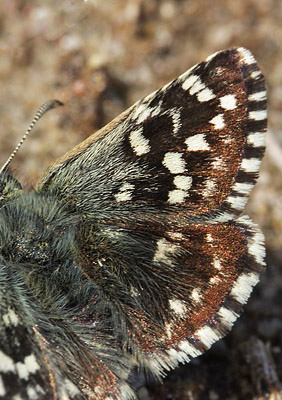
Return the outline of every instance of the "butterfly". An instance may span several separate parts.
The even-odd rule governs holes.
[[[160,378],[168,370],[201,354],[230,330],[265,266],[264,236],[249,217],[241,214],[258,177],[260,162],[263,156],[266,127],[266,90],[263,76],[252,54],[244,48],[235,48],[215,53],[160,89],[139,101],[102,129],[71,150],[47,169],[33,190],[26,192],[5,164],[0,175],[0,399],[72,399],[126,400],[136,398],[131,382],[131,371],[143,369]]]

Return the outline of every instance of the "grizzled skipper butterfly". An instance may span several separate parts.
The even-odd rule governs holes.
[[[253,56],[245,48],[236,48],[214,54],[159,90],[139,101],[109,124],[55,162],[42,176],[34,190],[27,193],[9,171],[7,162],[0,173],[0,311],[0,399],[72,399],[127,400],[136,397],[128,379],[133,367],[142,368],[158,376],[177,365],[201,354],[231,328],[264,268],[264,236],[248,216],[240,216],[256,181],[264,148],[264,138],[266,130],[266,91],[263,77]],[[52,102],[45,105],[38,115],[58,104]]]

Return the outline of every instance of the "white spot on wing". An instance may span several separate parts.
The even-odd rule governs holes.
[[[157,376],[161,376],[163,371],[164,362],[163,358],[155,354],[153,356],[145,360],[147,361],[151,371]],[[124,398],[120,400],[127,400],[127,398],[126,397],[122,397]],[[135,396],[136,398],[136,394],[135,392]],[[135,397],[133,396],[132,396],[133,398]],[[128,398],[130,398],[129,396]],[[167,364],[166,365],[167,367]]]
[[[172,244],[166,240],[164,239],[159,239],[157,242],[157,248],[154,255],[153,262],[163,262],[168,264],[172,264],[173,260],[170,256],[176,253],[176,252],[178,248],[177,246]]]
[[[175,186],[179,189],[184,190],[186,191],[190,189],[192,185],[192,177],[183,175],[177,175],[176,177],[175,175],[174,182],[173,180]]]
[[[247,197],[235,196],[229,196],[226,200],[234,209],[238,210],[242,210],[245,206],[248,200],[248,198]]]
[[[135,153],[139,156],[143,155],[149,152],[150,150],[149,140],[142,135],[143,128],[141,126],[141,128],[135,131],[132,131],[129,136],[130,143]]]
[[[191,88],[198,79],[199,77],[196,75],[189,75],[185,80],[182,85],[182,88],[185,90],[187,90]]]
[[[264,262],[265,253],[265,249],[263,244],[264,242],[264,238],[261,232],[257,232],[253,238],[251,240],[250,238],[250,243],[248,245],[248,249],[250,254],[253,255],[253,256],[258,263],[263,264]]]
[[[158,104],[159,105],[151,109],[151,117],[158,116],[160,114],[161,110],[162,106],[161,108],[161,104],[162,103]]]
[[[174,311],[174,312],[180,316],[182,316],[186,313],[187,309],[186,304],[181,301],[177,299],[170,299],[169,302],[170,309]]]
[[[201,354],[201,351],[196,348],[186,340],[185,340],[181,342],[180,343],[178,346],[184,352],[192,357],[196,357]]]
[[[203,344],[207,347],[209,347],[215,342],[219,339],[219,337],[215,331],[210,327],[208,326],[204,326],[204,327],[195,332],[195,336],[199,337],[199,338]]]
[[[186,353],[178,350],[173,349],[175,348],[169,348],[171,349],[167,350],[167,353],[171,359],[171,360],[175,366],[179,364],[177,363],[181,363],[189,361],[189,358]]]
[[[251,76],[252,79],[255,79],[262,74],[261,73],[259,70],[255,70],[257,71],[253,71],[250,76]]]
[[[260,164],[260,159],[254,158],[246,159],[246,158],[242,160],[241,164],[241,168],[247,172],[256,172],[259,170]]]
[[[230,220],[234,219],[234,215],[226,212],[224,212],[217,216],[213,219],[213,222],[226,222]]]
[[[251,255],[255,258],[256,262],[263,265],[264,263],[265,254],[264,237],[261,231],[257,230],[253,233],[253,235],[248,238],[248,250]],[[242,222],[255,229],[257,229],[255,225],[248,217],[244,216],[240,217],[237,222]]]
[[[171,339],[172,335],[172,324],[168,323],[165,325],[165,328],[166,334],[169,340]]]
[[[181,153],[173,152],[169,152],[167,153],[166,153],[162,162],[165,167],[173,174],[180,174],[185,172],[185,162],[183,158]]]
[[[223,139],[223,142],[228,145],[232,144],[230,145],[232,145],[233,140],[234,142],[234,138],[228,137],[227,137]]]
[[[142,103],[135,107],[135,108],[132,115],[132,118],[135,119],[139,120],[140,117],[141,119],[145,116],[148,111],[148,105],[144,103]]]
[[[219,277],[217,276],[210,278],[209,283],[209,284],[213,285],[217,284],[221,281]]]
[[[176,135],[179,130],[181,126],[181,115],[178,109],[177,108],[173,108],[170,114],[172,118],[173,128],[173,134]]]
[[[116,201],[120,202],[125,201],[130,201],[132,198],[132,193],[134,189],[134,185],[129,183],[124,183],[120,188],[118,193],[115,195]]]
[[[195,287],[192,291],[191,296],[190,294],[191,299],[197,303],[201,302],[201,299],[202,295],[200,294],[200,290],[196,288]]]
[[[222,269],[222,265],[219,259],[217,257],[216,259],[215,257],[214,262],[213,264],[215,269],[220,270]]]
[[[206,102],[211,100],[215,98],[216,97],[214,93],[209,88],[205,88],[197,94],[197,97],[198,101],[202,102]]]
[[[213,124],[215,129],[223,129],[225,126],[224,117],[223,119],[223,114],[220,114],[218,115],[209,121],[212,125]]]
[[[261,101],[266,100],[266,91],[260,91],[262,92],[257,92],[249,95],[248,98],[249,101]]]
[[[242,47],[240,48],[238,48],[238,52],[239,52],[243,60],[247,65],[251,65],[251,64],[255,63],[255,60],[253,56],[250,51]]]
[[[255,147],[261,147],[265,146],[265,133],[263,132],[255,132],[257,133],[252,133],[248,135],[247,139],[247,143],[252,145]]]
[[[15,372],[15,365],[12,359],[2,351],[0,349],[0,372],[6,373],[7,372],[12,371],[10,372]]]
[[[136,123],[139,124],[143,123],[151,114],[151,109],[146,107],[139,115],[137,119]]]
[[[223,169],[224,167],[224,160],[222,158],[218,157],[216,157],[212,163],[213,168],[218,169]]]
[[[32,353],[31,355],[25,357],[23,364],[22,362],[20,362],[16,363],[16,367],[18,372],[19,377],[22,379],[28,380],[30,374],[34,374],[36,371],[40,369],[35,357]]]
[[[218,311],[218,314],[221,319],[227,324],[229,328],[232,326],[238,317],[238,314],[237,314],[233,311],[226,308],[227,307],[222,306]]]
[[[232,110],[236,109],[236,101],[237,103],[236,97],[232,94],[228,94],[230,95],[226,95],[220,98],[220,103],[221,107],[227,110]]]
[[[13,326],[17,326],[19,322],[18,316],[17,315],[13,309],[9,308],[7,313],[3,315],[3,321],[6,326],[13,325]]]
[[[158,104],[154,107],[151,108],[151,117],[153,117],[159,115],[162,109],[162,106],[163,100],[160,100]]]
[[[212,179],[208,179],[205,183],[205,187],[202,191],[202,195],[205,197],[207,197],[211,195],[215,190],[216,186],[216,182]]]
[[[249,118],[253,120],[259,121],[261,120],[265,120],[267,116],[267,111],[265,110],[261,110],[259,111],[250,111],[249,114]]]
[[[187,146],[187,150],[190,151],[205,151],[210,150],[210,146],[209,145],[206,141],[205,138],[205,134],[198,134],[194,135],[185,139],[185,143]]]
[[[182,233],[178,232],[167,232],[167,233],[169,236],[170,237],[175,240],[183,240],[183,236]]]
[[[208,233],[206,236],[208,242],[211,243],[212,243],[214,239],[213,239],[212,235]]]
[[[236,300],[242,304],[246,303],[249,297],[252,290],[253,286],[255,286],[259,280],[258,274],[254,272],[249,272],[251,273],[245,273],[240,275],[233,285],[232,289],[230,293]]]
[[[184,202],[186,197],[189,195],[186,191],[182,190],[175,189],[177,190],[173,190],[169,191],[168,196],[168,203],[173,204],[182,203]]]
[[[205,84],[201,82],[200,78],[198,76],[198,78],[190,89],[189,91],[190,95],[193,95],[204,89],[205,89]]]
[[[253,183],[243,183],[237,182],[233,185],[232,189],[233,189],[238,192],[244,194],[248,194],[250,192],[254,185]]]

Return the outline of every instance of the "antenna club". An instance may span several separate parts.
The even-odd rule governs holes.
[[[64,105],[65,104],[60,101],[55,99],[51,99],[53,100],[50,100],[43,104],[40,108],[41,110],[41,108],[45,108],[44,112],[46,112],[50,110]]]

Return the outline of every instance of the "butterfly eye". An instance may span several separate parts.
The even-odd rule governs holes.
[[[0,175],[0,208],[7,203],[17,196],[22,192],[22,188],[19,182],[7,171],[3,171]]]

